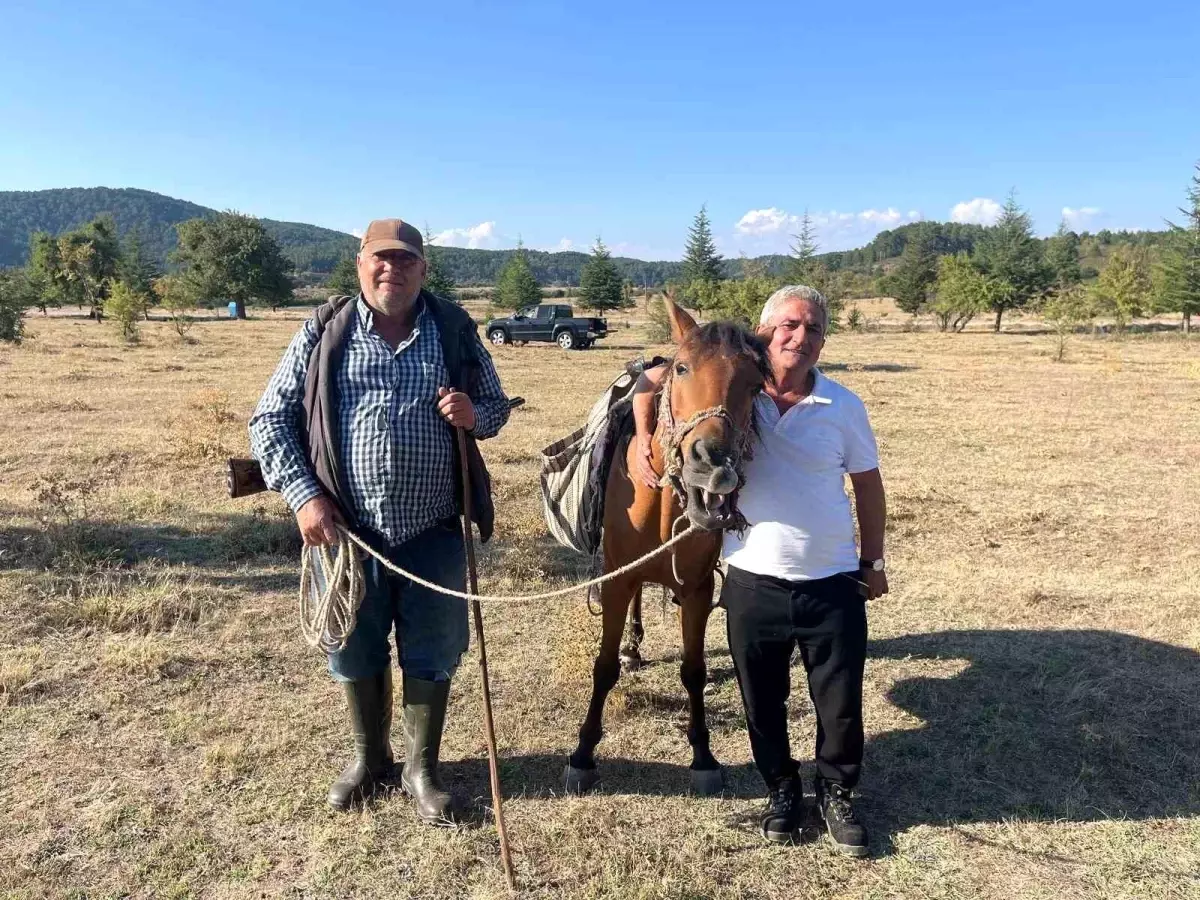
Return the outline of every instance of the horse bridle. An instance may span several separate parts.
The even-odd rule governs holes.
[[[741,429],[723,404],[700,410],[681,423],[675,423],[671,400],[671,391],[673,383],[675,363],[674,358],[668,362],[668,371],[661,388],[658,416],[660,431],[659,441],[664,455],[664,470],[660,480],[661,485],[672,489],[685,509],[687,505],[687,496],[683,481],[683,458],[682,445],[687,435],[702,422],[716,418],[725,419],[736,438],[731,461],[738,478],[738,490],[745,483],[744,466],[752,457],[753,426]],[[731,512],[735,527],[743,527],[745,522],[735,505]]]

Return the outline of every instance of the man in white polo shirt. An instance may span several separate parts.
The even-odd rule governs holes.
[[[750,526],[742,533],[726,531],[723,554],[729,568],[720,599],[727,612],[729,646],[741,689],[755,762],[769,789],[770,803],[761,823],[764,837],[775,842],[791,842],[803,822],[802,785],[789,747],[786,703],[790,687],[790,659],[798,645],[818,720],[816,742],[817,796],[829,836],[839,850],[858,857],[868,854],[868,837],[854,810],[850,795],[859,778],[863,752],[862,687],[867,638],[865,602],[888,592],[883,563],[885,500],[875,440],[861,399],[816,369],[828,326],[828,303],[818,291],[804,286],[786,286],[771,296],[762,310],[760,332],[768,340],[774,378],[755,402],[760,432],[738,505]],[[843,486],[846,474],[853,485],[862,549],[856,547],[850,504]]]

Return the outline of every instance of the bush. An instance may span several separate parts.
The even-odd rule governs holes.
[[[0,269],[0,340],[19,344],[23,337],[24,311],[36,303],[37,297],[24,269]]]
[[[139,339],[139,320],[143,317],[148,306],[148,298],[136,291],[124,281],[115,281],[111,283],[108,296],[104,303],[104,312],[117,326],[122,338],[128,343],[136,343]]]

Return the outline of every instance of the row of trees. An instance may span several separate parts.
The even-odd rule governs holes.
[[[598,237],[590,255],[584,263],[580,277],[580,302],[586,308],[601,312],[633,306],[632,283],[623,277],[608,249]],[[537,280],[524,247],[521,243],[505,264],[497,279],[493,299],[494,305],[503,310],[519,311],[543,302],[542,286]]]
[[[170,258],[177,271],[166,275],[145,248],[136,229],[119,241],[113,218],[103,215],[82,227],[57,235],[37,231],[31,236],[28,263],[23,267],[3,270],[0,279],[0,338],[20,340],[25,309],[77,305],[88,309],[97,322],[107,316],[115,320],[126,338],[136,340],[138,323],[156,305],[182,317],[188,309],[217,302],[234,302],[238,316],[244,318],[247,304],[255,301],[277,306],[292,299],[291,263],[258,219],[228,211],[209,218],[195,218],[177,225],[178,243]]]
[[[1181,208],[1185,224],[1170,223],[1166,238],[1154,244],[1122,243],[1112,248],[1095,280],[1084,287],[1085,270],[1081,263],[1081,238],[1061,223],[1055,235],[1043,243],[1033,235],[1031,219],[1010,195],[996,226],[984,229],[974,241],[972,251],[945,256],[936,253],[934,229],[914,226],[897,266],[881,280],[882,291],[894,297],[902,310],[914,314],[931,313],[943,330],[961,331],[974,316],[987,312],[994,313],[994,330],[999,331],[1005,311],[1030,307],[1040,309],[1055,321],[1081,322],[1100,316],[1112,318],[1118,331],[1123,331],[1133,317],[1149,314],[1179,313],[1186,333],[1190,331],[1192,315],[1200,311],[1200,165],[1187,193],[1188,206]]]

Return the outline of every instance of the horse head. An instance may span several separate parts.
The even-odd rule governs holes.
[[[690,522],[709,531],[736,526],[742,521],[736,511],[736,498],[753,437],[753,400],[771,376],[766,344],[758,336],[731,322],[713,322],[701,326],[674,302],[673,292],[667,292],[665,305],[677,351],[669,366],[660,401],[659,434],[666,461],[666,476],[683,504]]]

